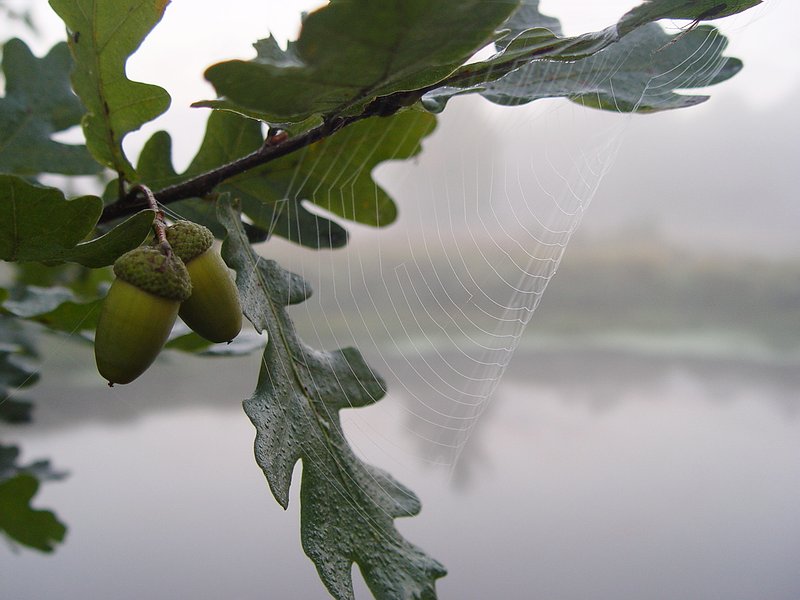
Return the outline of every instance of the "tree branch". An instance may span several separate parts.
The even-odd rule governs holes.
[[[441,82],[421,89],[407,92],[399,92],[375,99],[366,106],[362,112],[356,115],[326,118],[322,124],[295,136],[287,138],[283,135],[268,136],[261,148],[245,156],[184,181],[153,193],[158,204],[165,205],[189,198],[202,197],[210,193],[218,185],[226,180],[301,149],[332,135],[348,125],[373,116],[384,117],[393,115],[402,108],[410,106],[420,99],[425,93],[439,86]],[[136,185],[117,201],[105,207],[98,223],[106,223],[135,213],[148,207],[147,201],[142,198]]]
[[[363,112],[357,115],[330,118],[318,126],[293,137],[285,138],[280,135],[268,137],[263,146],[256,151],[178,184],[173,185],[153,193],[156,200],[161,206],[185,199],[204,196],[211,192],[217,185],[230,178],[294,152],[332,135],[349,124],[374,116],[386,116],[397,111],[401,106],[394,101],[387,103],[388,97],[376,101],[367,106]],[[134,187],[121,199],[105,207],[98,222],[103,223],[133,214],[148,207],[147,201],[141,197],[138,187]],[[394,108],[389,112],[386,107],[391,104]]]
[[[288,139],[281,136],[268,137],[263,146],[254,152],[175,185],[169,186],[152,194],[159,205],[164,205],[195,197],[202,197],[212,192],[215,187],[226,180],[301,149],[332,135],[348,125],[373,116],[384,117],[393,115],[402,108],[410,106],[419,100],[425,93],[454,81],[464,79],[465,75],[457,70],[444,80],[416,90],[396,92],[386,96],[376,98],[366,106],[362,112],[356,115],[328,118],[320,125]],[[135,213],[148,207],[147,201],[141,197],[138,186],[134,186],[117,201],[105,207],[98,223],[106,223]],[[469,73],[468,77],[475,77],[475,73]]]

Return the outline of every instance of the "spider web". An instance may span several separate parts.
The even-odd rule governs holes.
[[[424,141],[421,155],[412,161],[384,164],[372,174],[397,202],[400,213],[397,223],[381,231],[347,223],[352,242],[340,251],[310,251],[275,238],[258,250],[309,281],[316,292],[312,300],[291,308],[294,321],[308,345],[328,349],[357,346],[373,368],[388,380],[389,401],[402,405],[404,425],[416,442],[413,448],[388,447],[369,420],[368,411],[353,411],[348,423],[396,461],[406,456],[454,469],[501,382],[504,373],[520,345],[537,343],[526,332],[566,251],[604,177],[612,167],[631,116],[627,113],[600,112],[560,99],[538,101],[526,106],[500,107],[476,96],[454,98],[441,116],[436,133]],[[714,47],[721,41],[711,37],[691,59],[693,88],[713,80],[721,65]],[[685,81],[685,64],[653,75],[646,90],[649,95],[667,94],[677,82]],[[548,64],[544,80],[568,79],[582,64],[561,62]],[[593,77],[608,77],[620,67],[619,57],[600,55],[602,66]],[[283,192],[286,199],[295,199],[304,182],[299,174]],[[359,200],[347,185],[340,187],[338,201],[345,205]],[[618,15],[610,8],[598,25],[612,23]],[[319,207],[304,201],[307,209],[324,215]],[[592,310],[592,298],[584,299],[587,313]]]
[[[416,451],[428,462],[453,467],[491,399],[532,318],[604,176],[611,169],[630,115],[592,110],[563,100],[541,100],[526,106],[498,107],[478,97],[455,97],[441,116],[437,132],[423,143],[422,153],[415,161],[381,165],[373,175],[397,202],[401,217],[391,227],[377,231],[350,224],[351,242],[343,251],[304,251],[281,241],[269,242],[262,252],[312,282],[316,298],[293,309],[294,320],[308,344],[329,349],[353,345],[359,348],[373,367],[388,379],[390,396],[401,399],[406,415],[404,425],[418,442]],[[679,85],[698,88],[711,81],[724,63],[718,57],[720,39],[712,35],[686,63],[652,76],[645,94],[653,99]],[[572,77],[582,63],[548,63],[543,81]],[[590,77],[608,78],[621,67],[620,56],[600,54],[601,67],[593,70]],[[366,417],[353,417],[352,423],[367,437],[374,437]],[[358,200],[345,184],[335,200],[345,205]],[[298,176],[284,193],[292,199],[305,182]],[[592,298],[585,298],[587,312],[592,310]],[[306,202],[307,209],[322,213],[318,207]]]
[[[397,202],[400,216],[391,227],[376,230],[348,222],[352,241],[341,251],[310,251],[275,237],[259,251],[309,280],[316,293],[312,300],[293,308],[294,321],[309,344],[328,349],[353,345],[361,349],[371,366],[388,379],[390,395],[403,399],[405,426],[418,441],[417,450],[427,462],[453,467],[490,401],[533,316],[605,174],[612,166],[631,114],[592,110],[562,99],[546,99],[522,106],[496,106],[477,96],[454,97],[439,118],[438,130],[423,142],[422,153],[412,161],[382,164],[372,174]],[[709,34],[706,42],[685,63],[652,75],[645,93],[651,98],[669,94],[676,85],[698,88],[711,81],[722,66],[718,51],[723,38]],[[575,31],[599,30],[636,3],[626,1],[588,7],[582,2],[556,2],[541,9],[562,18],[564,10],[580,17]],[[549,82],[583,75],[580,62],[551,62],[531,80],[533,91]],[[603,51],[597,57],[601,65],[586,76],[600,84],[622,66],[620,56]],[[175,105],[185,105],[203,94],[173,86],[170,73],[163,73],[164,83],[176,97]],[[286,199],[295,199],[306,181],[298,174],[283,193]],[[174,35],[167,22],[153,33],[152,47]],[[343,183],[337,201],[345,205],[357,201],[351,188]],[[677,23],[666,26],[672,34],[691,29],[692,23]],[[141,58],[142,80],[152,80],[152,67]],[[369,437],[371,425],[355,417],[355,424]],[[196,74],[209,61],[200,54],[198,69],[183,69]],[[336,219],[305,200],[306,209]],[[142,141],[160,124],[143,128]],[[591,311],[591,298],[586,298],[586,312]],[[166,15],[177,17],[178,5]],[[205,111],[194,111],[195,115],[205,119]]]

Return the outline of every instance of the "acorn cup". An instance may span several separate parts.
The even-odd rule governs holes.
[[[108,380],[109,385],[129,383],[141,375],[153,362],[163,347],[176,320],[180,303],[191,295],[191,281],[186,267],[176,255],[154,247],[142,246],[122,255],[114,264],[115,279],[103,303],[96,330],[95,341],[95,358],[99,373]]]
[[[177,221],[166,229],[166,237],[174,252],[185,264],[192,282],[192,294],[180,306],[179,315],[188,326],[202,337],[215,343],[230,342],[238,335],[242,327],[242,311],[235,283],[228,268],[217,251],[213,248],[214,236],[207,227],[188,221]]]

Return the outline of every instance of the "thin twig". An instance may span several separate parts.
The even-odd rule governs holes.
[[[169,257],[172,253],[172,249],[166,235],[166,230],[167,226],[163,212],[159,207],[158,202],[153,193],[147,185],[139,184],[131,188],[129,194],[135,196],[144,195],[148,207],[155,212],[155,218],[153,224],[153,228],[156,238],[159,243],[159,247],[163,254]]]

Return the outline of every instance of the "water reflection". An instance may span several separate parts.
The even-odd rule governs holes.
[[[344,412],[345,428],[358,453],[389,470],[420,494],[424,507],[421,516],[398,521],[403,533],[447,565],[450,573],[440,584],[441,598],[570,599],[612,600],[671,599],[790,600],[800,596],[800,580],[792,557],[800,556],[800,424],[797,417],[800,376],[789,364],[638,355],[630,352],[571,348],[551,352],[523,350],[515,358],[486,413],[479,420],[457,470],[458,490],[448,484],[446,470],[430,468],[431,447],[419,440],[437,437],[437,428],[411,415],[408,398],[396,391],[372,408]],[[15,557],[0,548],[0,573],[6,597],[22,600],[45,598],[326,598],[311,564],[300,552],[296,488],[287,515],[274,502],[252,457],[253,430],[238,404],[255,382],[234,381],[254,368],[238,359],[211,373],[201,359],[171,360],[144,377],[142,385],[110,390],[74,367],[88,356],[72,351],[57,356],[72,369],[66,389],[45,379],[38,391],[40,425],[13,432],[29,456],[48,455],[72,471],[70,480],[44,489],[42,502],[55,507],[71,527],[65,546],[45,560],[29,552]],[[80,408],[83,419],[61,420]],[[369,597],[361,584],[359,598]]]
[[[453,418],[454,408],[451,399],[427,394],[424,386],[408,389],[408,381],[416,381],[410,376],[405,379],[407,394],[402,394],[407,410],[407,427],[414,432],[418,450],[428,462],[450,465],[453,457],[452,449],[444,443],[452,439],[442,428],[469,427],[469,439],[459,438],[465,445],[453,470],[454,481],[461,486],[468,485],[473,470],[478,470],[491,453],[485,446],[494,442],[484,431],[492,429],[496,404],[506,402],[534,404],[545,398],[557,398],[567,411],[576,406],[600,419],[607,412],[625,410],[625,404],[667,402],[685,395],[694,403],[725,407],[744,399],[758,398],[763,409],[788,422],[796,423],[800,409],[800,368],[793,362],[741,360],[713,357],[655,355],[611,348],[579,347],[556,350],[519,350],[507,371],[496,398],[491,400],[478,418],[462,424]],[[403,378],[405,369],[412,369],[414,365],[400,363],[393,370],[395,377]]]

